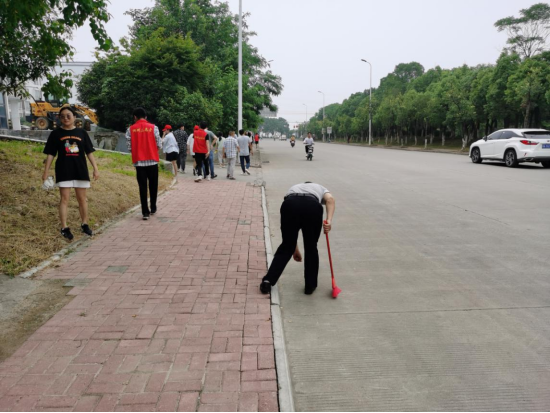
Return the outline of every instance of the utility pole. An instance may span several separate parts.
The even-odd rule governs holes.
[[[243,95],[242,84],[242,69],[243,71],[242,62],[242,0],[239,0],[239,23],[238,56],[238,130],[241,130],[243,127],[243,104],[242,99]]]
[[[307,105],[306,104],[302,104],[305,106],[306,110],[306,115],[305,128],[306,130],[304,131],[306,134],[307,136],[307,131],[308,120],[308,116]]]
[[[369,145],[372,145],[372,132],[371,134],[372,126],[372,67],[371,63],[365,60],[366,59],[360,59],[364,62],[369,64],[370,68],[370,77],[369,98]]]
[[[325,125],[324,120],[325,122],[325,95],[322,91],[318,91],[319,94],[320,92],[323,96],[323,120],[322,124],[323,136],[323,143],[325,140],[325,136],[324,131]]]

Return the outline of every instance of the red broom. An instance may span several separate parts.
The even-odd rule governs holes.
[[[342,290],[336,285],[335,281],[333,268],[329,242],[328,233],[325,233],[326,237],[329,260],[331,270],[332,286],[333,291],[332,292],[332,296],[333,298],[337,298],[337,297]],[[327,224],[327,222],[325,219],[324,223]]]

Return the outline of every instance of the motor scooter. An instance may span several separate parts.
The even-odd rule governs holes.
[[[295,141],[292,141],[290,142],[292,149],[295,145]]]
[[[306,146],[307,150],[306,160],[311,161],[312,161],[313,157],[313,144]]]

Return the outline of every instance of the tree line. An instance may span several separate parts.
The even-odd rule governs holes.
[[[463,146],[499,128],[517,127],[522,128],[550,126],[550,52],[546,51],[546,42],[550,29],[550,5],[539,3],[520,11],[520,17],[508,17],[495,22],[497,29],[508,33],[508,46],[493,65],[463,66],[451,69],[443,69],[439,66],[426,71],[419,62],[399,63],[392,73],[381,79],[379,87],[372,89],[372,135],[386,144],[401,143],[417,145],[419,139],[428,139],[432,144],[434,139],[440,139],[443,145],[447,139],[460,139]],[[334,135],[362,142],[368,140],[369,120],[369,90],[353,94],[342,102],[325,106],[325,120],[322,109],[313,116],[306,125],[300,125],[299,135],[307,129],[319,137],[324,127],[331,126]]]
[[[228,4],[212,0],[157,0],[154,7],[128,11],[133,20],[128,38],[123,38],[119,47],[97,56],[97,61],[82,77],[78,86],[79,99],[97,111],[102,126],[123,131],[131,122],[132,107],[142,106],[147,109],[149,120],[161,124],[182,124],[190,127],[205,119],[211,129],[220,129],[225,131],[236,128],[238,111],[238,16],[231,14]],[[255,34],[248,29],[245,15],[243,20],[243,127],[254,129],[262,122],[260,112],[265,106],[271,110],[278,110],[272,101],[272,96],[279,95],[282,90],[281,78],[270,71],[267,61],[249,41]]]

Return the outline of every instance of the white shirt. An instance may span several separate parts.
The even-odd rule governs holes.
[[[314,143],[313,138],[310,138],[308,137],[304,139],[304,144],[309,145]]]
[[[240,156],[247,156],[250,154],[249,147],[250,139],[248,136],[244,135],[240,135],[237,139],[238,145],[239,146]]]
[[[162,143],[163,153],[167,154],[170,153],[175,152],[179,152],[179,148],[176,140],[175,137],[172,132],[170,132],[163,138]]]
[[[192,156],[196,155],[195,154],[193,151],[194,138],[192,133],[188,138],[187,143],[189,147],[189,150]]]
[[[307,193],[316,196],[321,204],[325,204],[324,199],[323,200],[324,194],[331,192],[328,189],[319,184],[313,183],[300,183],[302,184],[297,184],[291,187],[288,191],[286,195],[293,194],[293,193],[300,194]]]

